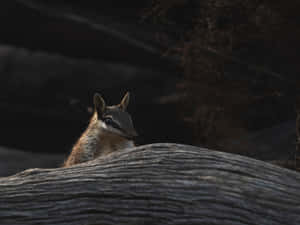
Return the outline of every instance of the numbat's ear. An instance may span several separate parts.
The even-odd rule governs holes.
[[[122,100],[121,99],[120,108],[125,111],[126,110],[129,103],[130,98],[130,94],[128,91],[124,96]]]
[[[106,106],[105,102],[101,95],[97,93],[94,94],[94,99],[93,99],[96,111],[97,111],[99,117],[101,118],[103,113],[104,113]]]

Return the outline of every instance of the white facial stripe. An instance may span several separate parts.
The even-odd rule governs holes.
[[[110,130],[120,130],[116,128],[109,124],[106,124],[104,121],[106,120],[102,121],[102,126],[101,124],[102,128]],[[113,122],[114,123],[118,125],[120,128],[121,126],[121,125],[119,121],[114,120],[112,116],[110,114],[109,116],[105,116],[105,118],[111,118],[111,119]]]
[[[104,122],[100,121],[98,122],[100,123],[98,123],[100,127],[104,130],[117,134],[122,136],[124,135],[123,132],[111,126],[105,124]]]
[[[105,129],[108,129],[107,125],[103,122],[99,122],[101,127]]]

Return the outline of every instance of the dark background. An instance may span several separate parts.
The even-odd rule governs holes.
[[[220,2],[215,0],[192,1],[186,0],[150,0],[128,1],[114,0],[105,2],[65,1],[3,0],[0,4],[0,125],[0,176],[9,175],[26,168],[37,167],[55,167],[60,165],[70,151],[74,143],[87,126],[91,114],[93,93],[100,92],[109,104],[117,104],[128,89],[132,93],[129,110],[139,135],[135,143],[172,142],[190,144],[245,155],[291,168],[297,170],[297,160],[295,124],[300,66],[300,19],[298,15],[300,4],[296,1],[261,1],[229,0]]]

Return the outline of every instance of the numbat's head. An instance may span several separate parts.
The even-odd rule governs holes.
[[[127,92],[121,101],[119,105],[107,106],[103,98],[97,92],[94,96],[95,111],[99,125],[103,130],[111,133],[119,135],[128,139],[132,139],[134,137],[138,135],[134,127],[130,114],[126,110],[129,103],[130,97],[129,91]]]

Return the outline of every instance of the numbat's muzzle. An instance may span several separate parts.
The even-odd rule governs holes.
[[[138,132],[137,134],[136,130],[133,130],[131,133],[127,134],[127,138],[132,139],[138,136]]]

